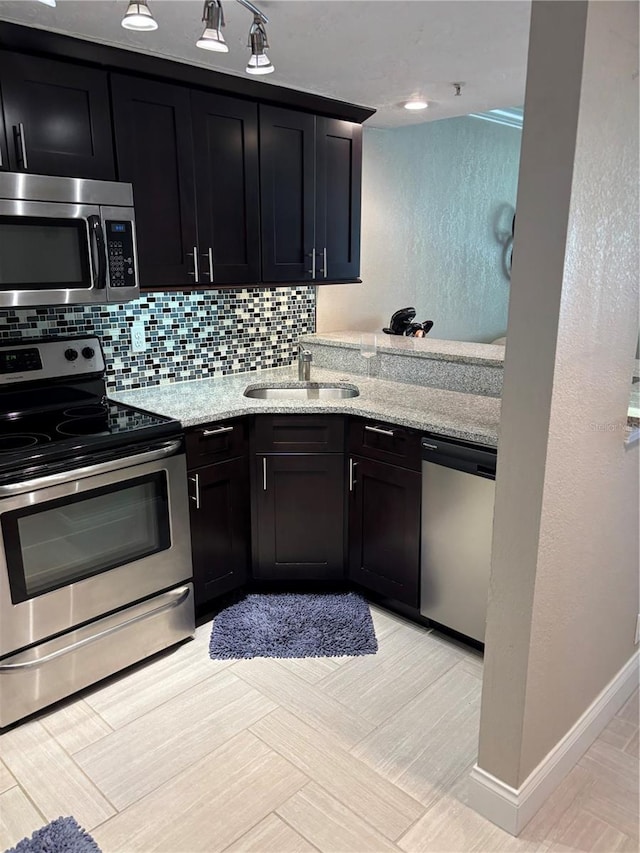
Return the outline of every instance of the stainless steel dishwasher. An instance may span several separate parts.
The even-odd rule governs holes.
[[[421,596],[420,612],[423,616],[479,642],[484,642],[491,549],[495,486],[496,450],[433,435],[422,438]]]

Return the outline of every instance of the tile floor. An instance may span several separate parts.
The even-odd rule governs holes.
[[[70,814],[94,836],[104,853],[120,851],[302,853],[309,851],[452,851],[638,851],[638,697],[636,693],[517,840],[503,832],[465,806],[467,775],[476,757],[482,662],[478,654],[376,608],[372,609],[381,651],[376,656],[337,659],[210,661],[207,652],[210,624],[198,629],[196,639],[0,736],[0,849],[4,850],[52,818]]]

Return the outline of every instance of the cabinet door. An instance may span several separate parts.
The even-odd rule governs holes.
[[[201,605],[220,595],[244,584],[248,575],[250,544],[250,513],[248,483],[248,457],[242,457],[189,472],[190,512],[195,601],[196,605]]]
[[[148,289],[158,286],[197,285],[193,254],[197,244],[190,103],[188,90],[177,86],[121,75],[111,75],[118,173],[119,179],[133,184],[141,284]]]
[[[344,577],[344,458],[342,454],[294,455],[267,455],[254,457],[255,534],[254,543],[254,577],[264,579],[301,580],[338,580]]]
[[[304,113],[260,105],[260,147],[262,238],[262,277],[265,282],[303,281],[312,279],[312,252],[314,245],[315,202],[314,197],[315,117]]]
[[[318,117],[316,127],[316,248],[318,255],[318,282],[335,280],[356,279],[360,271],[361,176],[362,164],[362,126],[347,121]]]
[[[350,495],[349,526],[349,575],[354,581],[371,590],[414,607],[418,608],[421,480],[421,474],[359,457],[353,457],[353,483]]]
[[[200,259],[203,280],[217,284],[237,284],[257,282],[260,278],[259,186],[257,104],[227,97],[201,93],[191,93],[194,139],[195,165],[197,177],[196,193]]]
[[[113,180],[115,176],[107,78],[107,73],[99,70],[52,60],[7,52],[0,52],[0,83],[6,127],[9,166],[12,170],[53,175]]]

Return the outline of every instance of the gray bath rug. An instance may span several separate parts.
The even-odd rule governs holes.
[[[34,832],[30,838],[26,838],[4,853],[101,853],[100,849],[92,837],[82,828],[78,824],[73,817],[60,817]]]
[[[356,592],[329,594],[299,594],[293,593],[251,594],[222,611],[214,619],[209,651],[212,659],[236,659],[260,657],[289,658],[351,656],[376,654],[378,647],[368,603]]]

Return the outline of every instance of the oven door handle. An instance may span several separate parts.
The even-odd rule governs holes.
[[[96,215],[90,215],[88,218],[90,233],[95,241],[98,266],[94,278],[94,288],[99,289],[105,289],[106,285],[107,269],[106,246],[104,234],[100,217]]]
[[[139,614],[104,630],[57,650],[41,657],[15,663],[0,664],[0,672],[7,672],[34,668],[49,662],[111,635],[131,625],[179,606],[191,595],[190,586],[184,586],[170,592],[171,600],[157,607]]]
[[[0,486],[0,497],[20,494],[70,482],[128,467],[154,461],[176,454],[181,449],[182,440],[178,440],[165,443],[156,449],[110,461],[87,466],[80,468],[34,479]]]

